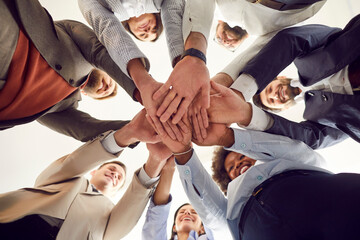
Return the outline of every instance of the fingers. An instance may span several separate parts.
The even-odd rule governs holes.
[[[213,81],[210,81],[211,86],[216,92],[220,93],[224,93],[228,88],[223,86],[222,85],[217,83]]]
[[[162,85],[153,95],[153,97],[152,95],[153,100],[157,100],[158,99],[170,89],[171,83],[172,82],[168,81]]]
[[[190,104],[192,100],[193,99],[189,100],[189,98],[184,98],[179,107],[176,114],[175,115],[172,120],[172,121],[173,124],[177,124],[181,119],[183,116],[187,111]]]
[[[177,109],[181,101],[182,97],[178,96],[176,96],[167,108],[165,112],[161,115],[160,120],[160,121],[164,122],[168,120],[173,113],[176,112]],[[172,124],[178,124],[176,123],[172,122],[174,123]]]
[[[208,116],[207,111],[206,109],[202,108],[201,107],[200,112],[203,122],[203,124],[205,128],[208,128],[209,124]]]
[[[196,116],[198,121],[199,126],[201,135],[204,140],[207,136],[207,132],[205,127],[204,126],[202,116],[201,114],[197,114]]]
[[[208,84],[204,85],[201,89],[201,106],[206,109],[210,107],[210,84]]]
[[[198,119],[196,114],[194,114],[194,116],[193,114],[191,118],[192,122],[192,125],[194,130],[193,134],[196,140],[197,140],[201,142],[203,141],[199,124]]]
[[[162,125],[164,128],[167,134],[171,139],[175,140],[177,139],[176,135],[173,131],[169,123],[170,122],[164,122],[166,123],[162,123]]]
[[[183,140],[183,136],[180,130],[177,125],[171,123],[171,121],[168,121],[166,122],[171,129],[174,134],[175,134],[177,141],[181,141]]]
[[[183,118],[184,120],[185,114],[184,116],[178,123],[179,128],[180,126],[181,131],[185,133],[185,134],[189,133],[190,130],[186,124],[185,125]]]
[[[159,118],[165,111],[176,96],[176,92],[174,90],[170,90],[168,94],[166,96],[162,102],[162,103],[158,109],[156,113],[156,114]]]

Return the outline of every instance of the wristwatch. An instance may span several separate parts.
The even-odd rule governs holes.
[[[199,50],[194,48],[189,48],[191,49],[187,49],[181,56],[181,60],[182,59],[186,56],[193,56],[198,58],[202,60],[206,65],[206,57],[204,53]]]

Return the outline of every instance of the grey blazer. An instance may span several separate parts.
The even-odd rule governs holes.
[[[78,22],[69,20],[54,22],[49,14],[40,4],[37,0],[29,0],[25,1],[19,0],[0,0],[0,45],[5,47],[0,49],[0,79],[6,80],[7,72],[14,52],[16,47],[19,33],[19,26],[21,26],[48,64],[72,86],[77,87],[81,86],[92,68],[96,67],[105,71],[132,97],[136,87],[131,79],[127,77],[113,61],[103,45],[98,40],[92,30],[83,24]],[[62,101],[40,113],[25,118],[6,121],[0,120],[0,129],[4,129],[36,120],[54,130],[82,141],[86,141],[105,131],[113,129],[117,129],[124,125],[124,121],[101,121],[94,118],[87,114],[76,109],[79,101],[81,100],[80,92],[78,90]]]

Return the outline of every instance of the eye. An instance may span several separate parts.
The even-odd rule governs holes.
[[[229,174],[233,169],[233,166],[230,166],[229,171],[228,169]]]

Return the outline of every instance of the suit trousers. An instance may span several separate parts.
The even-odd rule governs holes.
[[[0,223],[0,239],[5,240],[26,240],[24,239],[33,240],[55,240],[57,235],[59,231],[59,227],[53,227],[44,220],[38,215],[28,215],[28,216],[10,223]]]
[[[270,178],[256,188],[247,203],[243,211],[240,219],[239,228],[240,239],[245,240],[334,240],[344,239],[351,240],[359,239],[360,233],[360,208],[359,204],[360,198],[360,174],[340,173],[342,174],[331,174],[323,172],[304,170],[288,171],[284,174]]]

